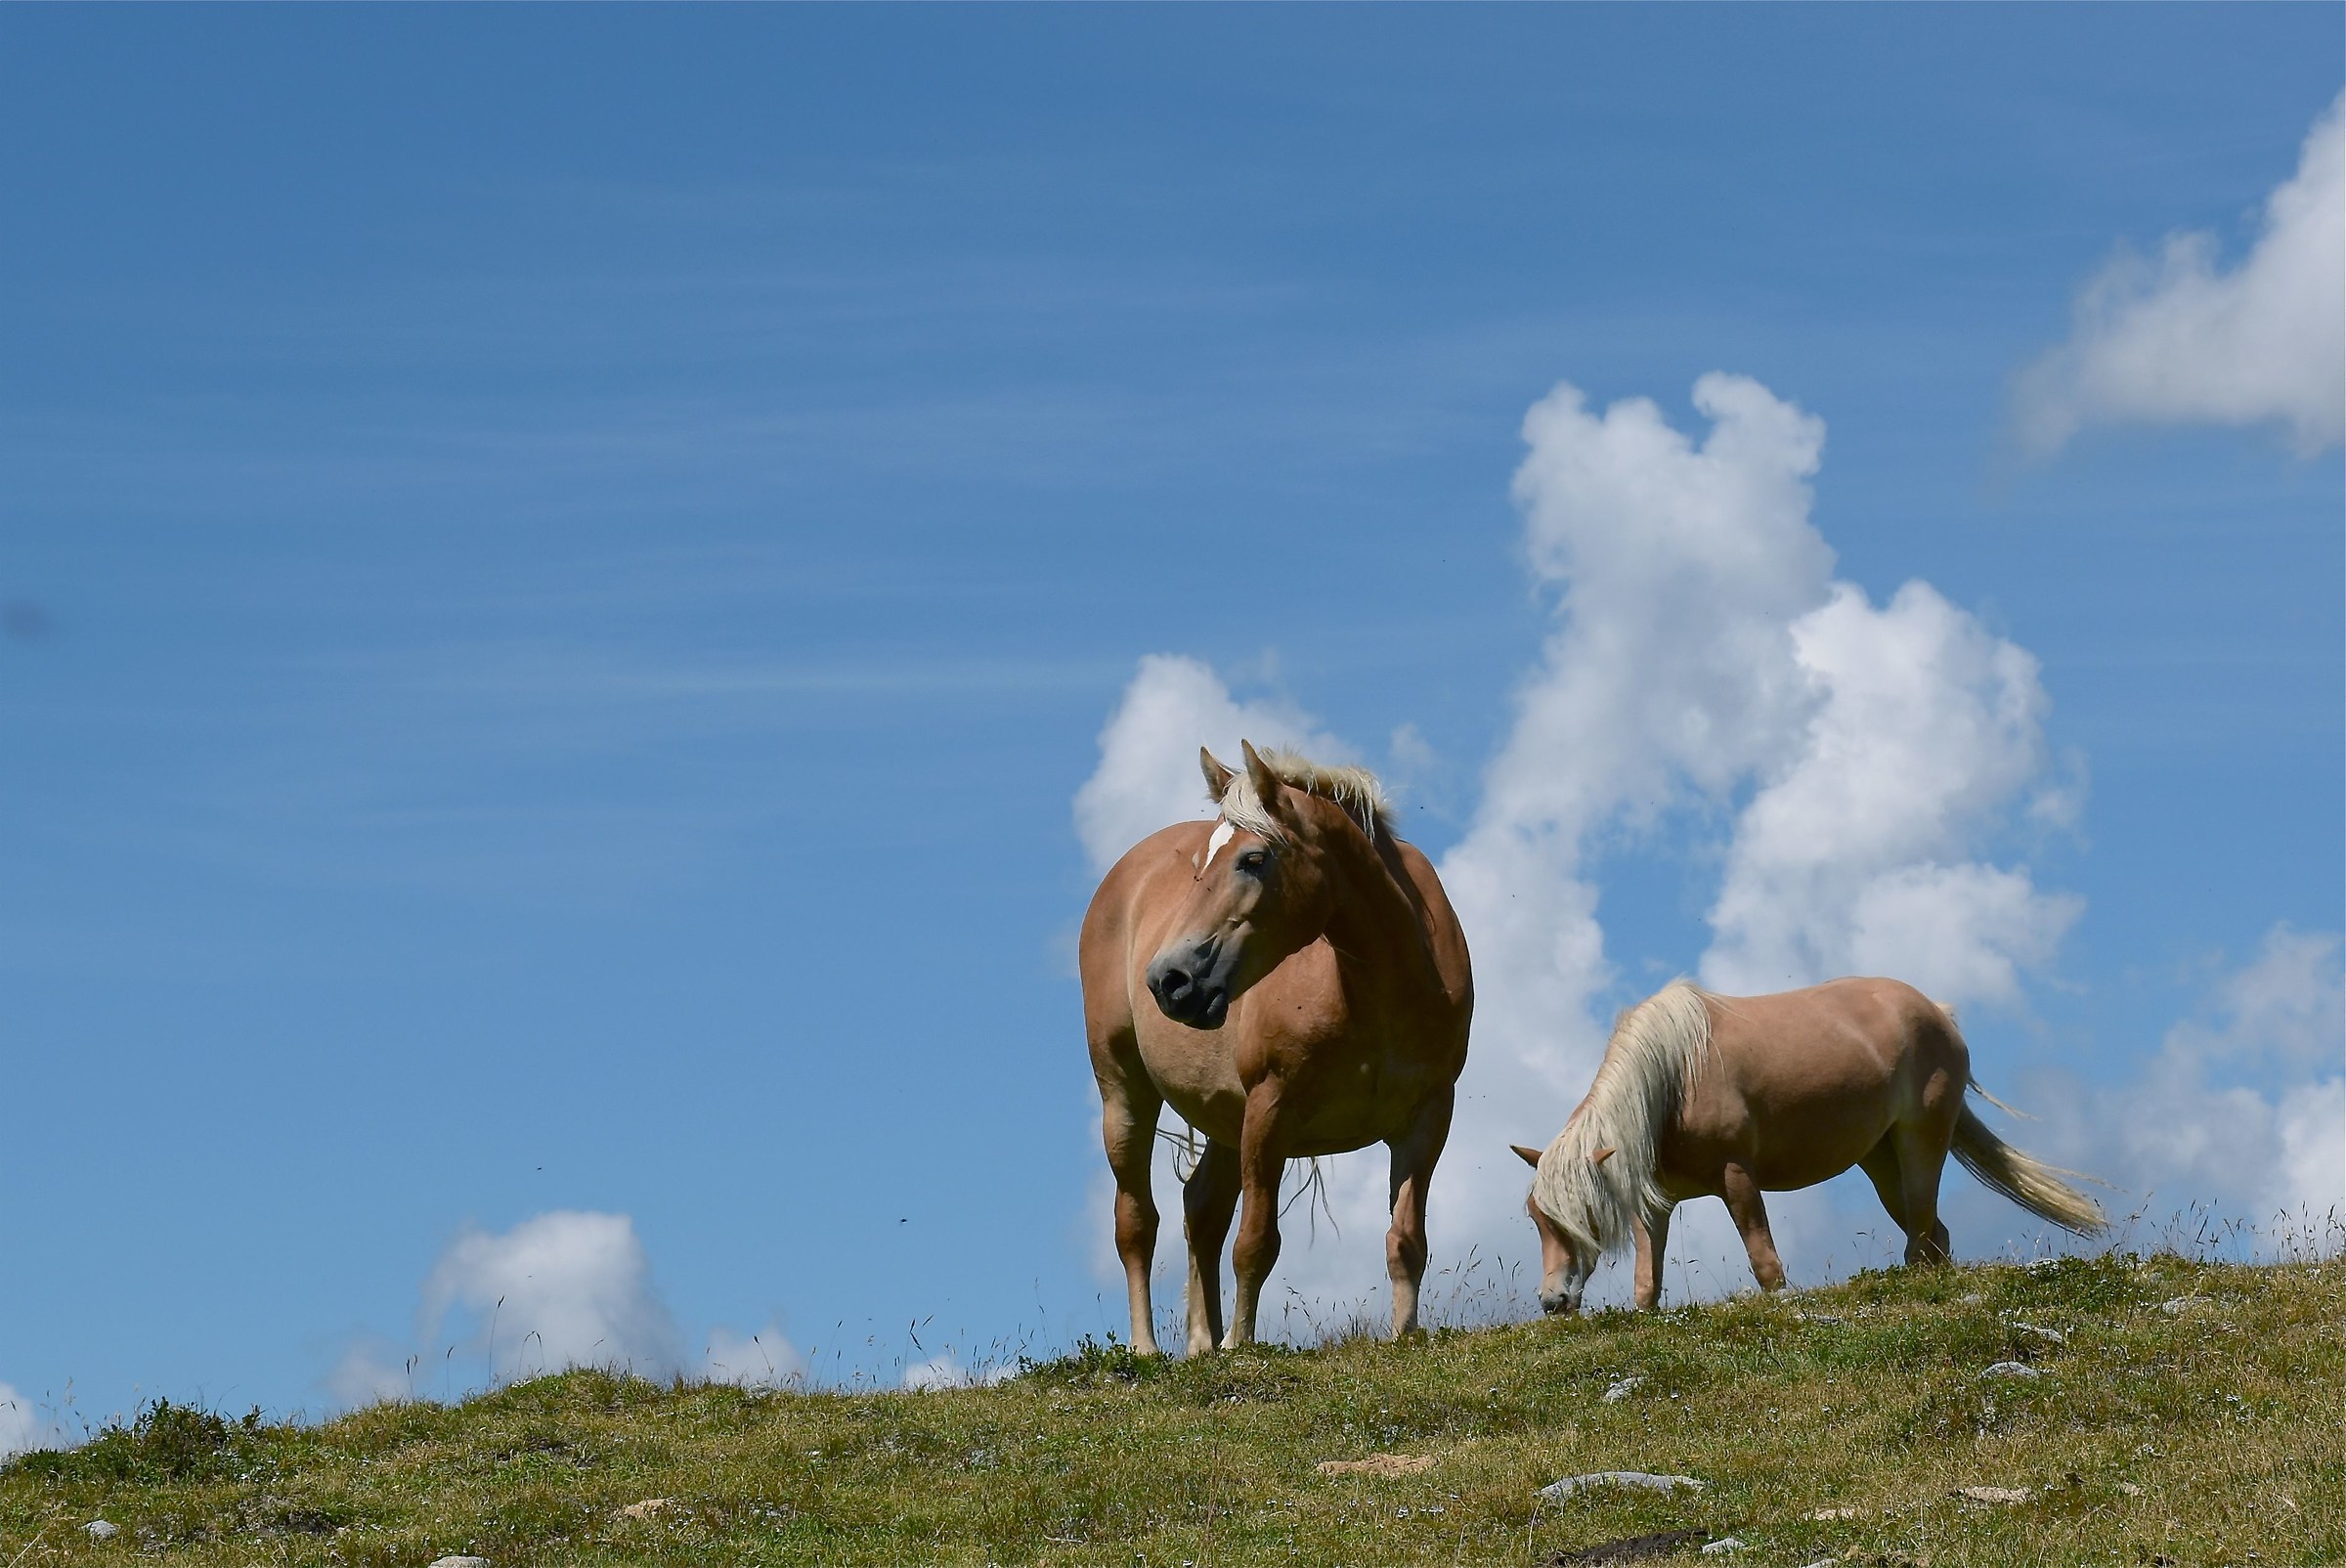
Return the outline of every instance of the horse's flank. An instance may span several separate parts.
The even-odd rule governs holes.
[[[1672,1202],[1658,1177],[1659,1143],[1693,1091],[1711,1053],[1712,1025],[1708,995],[1682,977],[1621,1016],[1586,1098],[1541,1157],[1533,1191],[1540,1207],[1580,1245],[1604,1253],[1627,1240],[1634,1220]],[[1613,1153],[1598,1160],[1599,1150]]]

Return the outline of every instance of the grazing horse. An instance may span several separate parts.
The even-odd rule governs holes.
[[[1427,1252],[1423,1226],[1428,1183],[1447,1137],[1468,1038],[1472,987],[1465,939],[1429,861],[1396,836],[1376,779],[1364,769],[1324,766],[1243,743],[1244,770],[1236,773],[1203,751],[1200,762],[1219,819],[1170,825],[1131,849],[1103,879],[1081,927],[1079,960],[1090,1056],[1103,1103],[1106,1151],[1116,1184],[1114,1238],[1127,1277],[1133,1347],[1156,1353],[1149,1288],[1157,1226],[1150,1167],[1160,1109],[1167,1103],[1207,1140],[1183,1191],[1189,1251],[1188,1346],[1192,1354],[1253,1340],[1260,1290],[1279,1251],[1278,1191],[1285,1160],[1387,1143],[1391,1153],[1388,1261],[1395,1333],[1413,1332]],[[1225,1335],[1218,1263],[1235,1209],[1243,1203],[1233,1252],[1237,1296]]]
[[[1802,990],[1749,998],[1715,995],[1680,980],[1622,1015],[1588,1093],[1545,1152],[1512,1146],[1537,1171],[1527,1202],[1542,1250],[1542,1307],[1551,1314],[1575,1312],[1598,1259],[1630,1234],[1635,1249],[1634,1300],[1644,1310],[1658,1305],[1670,1216],[1675,1203],[1702,1195],[1724,1198],[1762,1289],[1779,1289],[1786,1278],[1769,1231],[1761,1192],[1806,1188],[1857,1164],[1907,1240],[1909,1266],[1948,1260],[1948,1233],[1937,1217],[1939,1181],[1948,1153],[1990,1188],[2046,1220],[2081,1236],[2099,1233],[2106,1221],[2094,1201],[2057,1179],[2056,1170],[1998,1140],[1963,1101],[1971,1079],[1968,1049],[1949,1011],[1899,980],[1845,978]]]

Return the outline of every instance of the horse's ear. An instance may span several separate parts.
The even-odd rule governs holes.
[[[1282,781],[1248,740],[1241,739],[1241,745],[1247,776],[1265,809],[1275,816],[1286,816]]]
[[[1541,1152],[1521,1145],[1510,1145],[1511,1150],[1536,1170],[1540,1164],[1542,1156]]]
[[[1199,760],[1210,800],[1217,805],[1221,803],[1236,774],[1212,755],[1209,749],[1200,747]]]
[[[1597,1149],[1592,1154],[1590,1160],[1592,1167],[1601,1165],[1616,1153],[1615,1149],[1611,1147]]]

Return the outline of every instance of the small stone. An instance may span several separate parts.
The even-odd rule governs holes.
[[[472,1555],[447,1555],[434,1560],[428,1568],[489,1568],[488,1558]]]
[[[1996,1377],[2031,1379],[2044,1375],[2039,1369],[2016,1361],[2001,1361],[1987,1367],[1979,1375],[1983,1377]]]
[[[623,1506],[617,1510],[620,1516],[631,1519],[645,1518],[671,1505],[673,1500],[667,1498],[650,1498]]]
[[[1986,1298],[1979,1292],[1969,1292],[1957,1298],[1960,1304],[1972,1305],[1982,1304]]]
[[[1826,1557],[1804,1565],[1802,1568],[1836,1568],[1836,1558]]]
[[[1710,1555],[1730,1553],[1745,1548],[1746,1544],[1738,1538],[1730,1536],[1709,1543],[1700,1548],[1700,1554]]]
[[[1983,1486],[1957,1488],[1956,1496],[1972,1502],[2008,1505],[2027,1502],[2031,1494],[2027,1489],[2020,1489]]]
[[[1852,1520],[1863,1516],[1864,1510],[1850,1506],[1837,1506],[1816,1508],[1805,1516],[1809,1521]]]
[[[1610,1471],[1568,1476],[1540,1489],[1539,1495],[1550,1501],[1561,1502],[1584,1490],[1601,1486],[1621,1486],[1667,1492],[1682,1488],[1702,1490],[1707,1484],[1690,1476],[1629,1471]]]
[[[1618,1403],[1626,1399],[1647,1380],[1641,1375],[1631,1375],[1621,1378],[1610,1385],[1602,1397],[1604,1403]]]
[[[1379,1453],[1361,1459],[1330,1459],[1319,1461],[1317,1467],[1321,1473],[1329,1475],[1362,1474],[1384,1476],[1418,1474],[1429,1469],[1436,1463],[1436,1457]]]
[[[119,1527],[105,1519],[101,1518],[89,1522],[84,1527],[86,1534],[94,1541],[104,1541],[111,1539],[119,1533]]]
[[[2017,1321],[2010,1326],[2015,1329],[2035,1335],[2055,1344],[2065,1344],[2065,1335],[2058,1330]]]
[[[2168,1299],[2158,1304],[2157,1310],[2169,1316],[2180,1316],[2202,1298],[2196,1296],[2187,1295]]]

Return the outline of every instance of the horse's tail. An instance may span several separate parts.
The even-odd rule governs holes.
[[[1966,1104],[1960,1111],[1951,1150],[1962,1165],[1983,1184],[2041,1218],[2080,1236],[2095,1236],[2106,1230],[2107,1222],[2101,1208],[2091,1198],[2060,1180],[2059,1176],[2082,1174],[2051,1166],[2000,1140]]]

